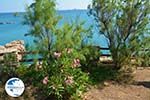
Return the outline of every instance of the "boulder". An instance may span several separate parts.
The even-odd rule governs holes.
[[[20,40],[15,40],[17,41],[12,41],[12,42],[5,44],[7,45],[1,46],[0,47],[0,60],[3,59],[3,54],[11,53],[15,53],[18,61],[22,60],[22,56],[24,55],[20,54],[20,52],[25,52],[24,41]]]
[[[7,48],[17,46],[24,45],[24,41],[20,40],[15,40],[17,41],[13,41],[11,42],[6,44],[5,47]]]
[[[0,54],[4,52],[6,48],[4,46],[0,46]]]

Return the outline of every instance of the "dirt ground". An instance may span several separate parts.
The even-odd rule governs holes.
[[[150,68],[144,68],[146,69],[140,68],[138,68],[135,74],[134,80],[138,83],[135,85],[120,85],[114,84],[107,82],[107,84],[103,89],[101,88],[93,88],[88,91],[90,92],[85,93],[84,98],[83,100],[150,100]],[[5,93],[6,94],[2,96],[6,96],[3,99],[1,98],[2,94],[0,94],[0,100],[37,100],[31,95],[33,93],[29,93],[33,89],[26,88],[26,92],[23,94],[27,96],[16,98],[12,98]],[[4,89],[4,88],[0,88],[0,92],[5,90]],[[28,96],[28,99],[27,98]]]
[[[88,90],[90,91],[86,93],[84,97],[86,98],[83,100],[150,100],[150,68],[144,68],[146,69],[140,68],[138,68],[135,74],[135,75],[134,79],[137,84],[135,85],[125,85],[127,86],[112,84],[107,83],[107,86],[102,89],[96,88],[92,88],[94,89]]]

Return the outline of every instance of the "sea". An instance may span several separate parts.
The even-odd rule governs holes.
[[[24,35],[27,34],[29,32],[30,28],[28,25],[24,25],[23,23],[24,19],[24,14],[26,13],[20,12],[22,13],[18,13],[16,17],[14,14],[15,13],[0,13],[0,45],[5,45],[5,44],[15,40],[24,40],[25,42],[25,44],[32,44],[33,42],[33,37],[27,36]],[[61,25],[66,22],[69,22],[74,21],[78,19],[82,21],[85,21],[84,27],[87,28],[91,26],[93,26],[92,33],[91,31],[92,36],[91,43],[92,41],[92,45],[104,47],[107,47],[107,43],[106,39],[103,35],[99,34],[97,28],[94,26],[96,26],[95,21],[92,16],[89,16],[88,11],[89,10],[61,10],[63,11],[58,11],[58,14],[63,17],[62,18],[60,22],[60,26]],[[102,52],[106,52],[108,51],[104,51]]]

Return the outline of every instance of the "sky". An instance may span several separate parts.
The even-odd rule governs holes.
[[[25,10],[25,6],[30,4],[34,1],[32,0],[0,0],[0,13],[3,12],[24,12]],[[91,0],[57,0],[57,8],[58,10],[62,10],[77,9],[86,9]]]

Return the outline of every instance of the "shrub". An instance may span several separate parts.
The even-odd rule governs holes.
[[[81,53],[80,55],[80,50],[76,50],[72,48],[66,48],[60,51],[54,52],[56,51],[51,52],[51,59],[44,58],[46,59],[41,62],[43,62],[41,67],[38,68],[38,69],[34,66],[28,69],[30,70],[30,71],[26,73],[26,78],[28,78],[28,80],[32,80],[31,83],[35,86],[39,88],[41,90],[45,97],[49,97],[49,98],[53,96],[56,97],[52,99],[61,100],[61,99],[64,100],[71,99],[80,100],[78,99],[82,96],[81,94],[86,90],[88,83],[88,75],[82,71],[80,67],[82,66],[80,62],[80,61],[85,59],[83,55]],[[50,61],[50,65],[49,62],[46,61]]]
[[[61,26],[57,26],[60,20],[60,15],[59,17],[56,13],[55,6],[55,1],[51,0],[35,0],[35,3],[34,3],[27,9],[27,13],[25,17],[26,19],[25,23],[31,26],[30,29],[28,36],[29,35],[33,36],[35,41],[36,49],[37,50],[39,55],[43,58],[41,66],[37,66],[36,63],[31,66],[29,72],[28,72],[24,75],[27,76],[29,81],[27,82],[30,82],[41,91],[41,93],[45,95],[48,99],[59,100],[68,100],[70,99],[75,100],[79,100],[81,97],[82,92],[86,91],[88,80],[88,75],[84,72],[81,70],[81,66],[84,67],[80,62],[86,60],[85,53],[86,49],[85,46],[84,39],[89,37],[89,30],[91,29],[86,29],[83,27],[84,23],[78,20],[74,21],[76,22],[69,23],[65,23]]]
[[[99,66],[99,62],[100,52],[99,48],[98,48],[95,46],[85,46],[82,50],[83,54],[84,53],[86,60],[87,61],[81,61],[82,65],[84,65],[82,68],[82,70],[86,72],[90,72],[92,68],[99,67],[98,64]]]
[[[6,81],[10,78],[14,76],[16,76],[15,70],[18,65],[17,58],[16,60],[16,55],[12,53],[8,54],[5,54],[3,58],[5,59],[0,63],[0,76],[1,78],[0,80],[4,85]]]

